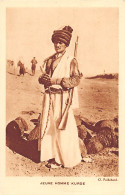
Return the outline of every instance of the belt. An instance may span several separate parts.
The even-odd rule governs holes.
[[[58,94],[60,94],[65,93],[69,91],[69,90],[70,89],[66,90],[60,88],[58,89],[56,88],[50,87],[48,90],[47,88],[45,92],[47,93]]]

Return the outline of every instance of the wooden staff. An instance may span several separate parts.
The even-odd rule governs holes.
[[[75,43],[74,56],[75,59],[77,56],[78,43],[79,36],[78,38],[78,35]]]

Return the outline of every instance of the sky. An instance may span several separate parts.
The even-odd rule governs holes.
[[[119,67],[119,44],[118,30],[119,23],[118,19],[119,17],[118,8],[109,8],[105,7],[100,8],[88,7],[56,7],[22,8],[6,8],[6,59],[14,60],[16,66],[18,60],[21,59],[26,67],[31,68],[31,61],[34,56],[38,60],[37,70],[43,64],[43,60],[54,53],[55,53],[53,44],[51,38],[53,31],[58,29],[67,25],[71,26],[73,29],[72,37],[70,45],[67,49],[68,53],[73,56],[76,38],[78,35],[79,37],[77,56],[80,71],[86,76],[99,74],[108,73],[118,73]]]

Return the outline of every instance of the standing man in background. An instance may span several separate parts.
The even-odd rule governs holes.
[[[31,62],[32,64],[31,68],[32,72],[32,75],[35,75],[35,73],[37,61],[34,56]]]

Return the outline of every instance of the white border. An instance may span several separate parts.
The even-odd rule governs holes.
[[[24,194],[28,195],[28,194],[32,195],[39,194],[62,194],[66,193],[77,194],[83,194],[108,195],[108,194],[112,195],[120,195],[125,194],[125,187],[124,183],[125,169],[124,153],[125,143],[124,136],[125,138],[125,129],[124,125],[125,117],[125,88],[124,83],[125,77],[124,73],[125,67],[125,22],[125,0],[95,0],[97,1],[91,0],[73,0],[65,1],[67,0],[59,1],[60,0],[32,1],[15,1],[9,0],[11,1],[0,1],[0,31],[2,36],[0,36],[0,68],[0,120],[1,124],[0,135],[0,143],[2,146],[2,150],[0,149],[0,194],[11,195],[15,195],[19,194],[24,195]],[[31,177],[33,178],[25,177],[6,177],[5,174],[5,123],[5,115],[6,111],[5,107],[6,101],[6,81],[5,83],[6,78],[5,74],[6,44],[6,7],[118,7],[119,9],[119,61],[120,69],[119,67],[120,73],[119,86],[119,112],[120,142],[119,140],[120,146],[119,177],[117,182],[99,182],[97,177],[82,177],[78,178],[68,177],[48,177],[44,178],[40,177]],[[75,187],[69,186],[41,186],[39,182],[46,181],[72,181],[82,181],[86,183],[86,186],[73,186]]]

